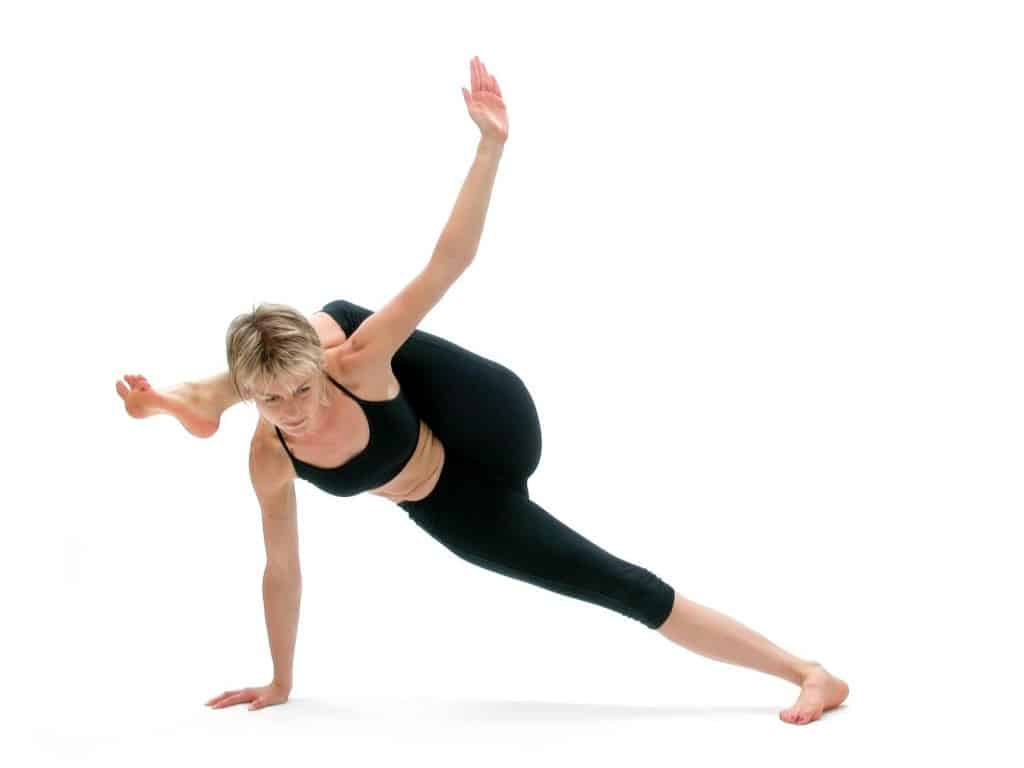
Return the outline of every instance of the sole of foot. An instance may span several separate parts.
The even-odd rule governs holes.
[[[166,413],[176,418],[189,433],[197,437],[206,438],[214,434],[219,427],[219,415],[207,408],[189,384],[183,384],[166,391],[154,390],[144,376],[127,374],[122,379],[116,382],[116,391],[123,400],[126,412],[134,418],[145,418],[161,413]]]

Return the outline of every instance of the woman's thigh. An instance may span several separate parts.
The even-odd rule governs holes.
[[[472,458],[475,462],[508,480],[521,481],[531,475],[539,464],[542,446],[540,421],[533,398],[521,378],[506,366],[463,348],[447,340],[425,335],[398,362],[397,355],[393,367],[403,386],[408,386],[414,406],[448,450],[458,455]]]
[[[530,476],[539,464],[542,446],[539,417],[532,397],[522,379],[508,367],[441,337],[417,328],[393,356],[392,369],[417,413],[428,425],[449,452],[470,457],[482,466],[510,480],[521,482]],[[339,299],[327,303],[323,308],[349,336],[372,314],[370,309]]]
[[[667,618],[672,606],[675,590],[649,570],[615,556],[564,524],[520,490],[460,465],[460,477],[448,477],[438,497],[428,497],[424,504],[405,505],[411,518],[429,534],[462,559],[489,570],[571,597],[599,605],[655,628]]]

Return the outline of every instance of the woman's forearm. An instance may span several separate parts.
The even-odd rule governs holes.
[[[479,142],[473,164],[461,189],[450,217],[435,248],[434,255],[454,256],[461,259],[472,260],[478,248],[498,166],[504,147],[503,143],[482,138]]]
[[[263,582],[263,593],[265,616],[273,662],[273,682],[289,690],[292,686],[293,662],[299,616],[301,592],[301,576],[299,572],[280,573],[267,568],[264,573]]]

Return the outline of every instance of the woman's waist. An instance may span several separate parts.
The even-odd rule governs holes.
[[[443,445],[426,423],[421,418],[417,444],[412,454],[398,474],[387,483],[368,492],[396,502],[418,500],[426,497],[434,487],[441,473],[446,453]]]

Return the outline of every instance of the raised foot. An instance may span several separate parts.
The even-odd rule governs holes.
[[[849,686],[842,680],[832,675],[820,665],[814,665],[805,678],[801,686],[801,691],[795,704],[779,713],[779,717],[785,722],[793,724],[806,724],[820,718],[824,712],[839,706],[849,696]]]
[[[201,438],[209,437],[219,429],[219,413],[203,401],[193,384],[185,383],[165,391],[154,390],[144,376],[126,374],[123,381],[116,381],[116,391],[123,400],[127,414],[135,418],[144,418],[160,413],[166,413],[175,417],[189,433]]]

